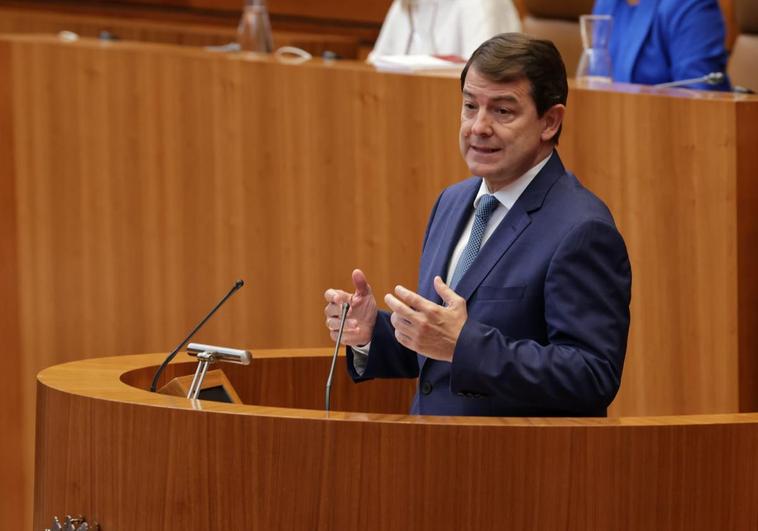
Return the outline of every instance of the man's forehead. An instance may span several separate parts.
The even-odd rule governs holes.
[[[463,94],[469,96],[483,96],[493,100],[508,100],[519,101],[530,94],[530,85],[528,80],[524,77],[520,77],[512,80],[504,81],[495,81],[486,77],[472,67],[467,73],[463,89]]]

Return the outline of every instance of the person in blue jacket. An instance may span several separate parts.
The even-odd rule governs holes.
[[[655,84],[697,78],[713,72],[725,73],[722,83],[715,85],[700,83],[687,86],[694,88],[708,90],[730,90],[730,84],[726,74],[727,54],[725,46],[725,26],[723,17],[717,0],[596,0],[593,14],[610,14],[613,18],[610,45],[614,81],[644,84]]]

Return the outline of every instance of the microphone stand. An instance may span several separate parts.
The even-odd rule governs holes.
[[[713,85],[717,85],[723,82],[725,77],[722,72],[713,72],[700,77],[664,83],[654,85],[655,88],[671,88],[703,83],[713,86]]]
[[[155,373],[150,388],[150,392],[156,392],[157,388],[157,384],[160,376],[170,361],[176,356],[179,351],[194,335],[205,323],[226,301],[231,296],[244,285],[244,281],[240,279],[236,281],[231,289],[195,327],[176,347],[167,357]]]
[[[335,367],[344,328],[349,307],[349,303],[342,303],[341,314],[336,343],[332,358],[331,365],[326,385],[325,394],[325,410],[328,414],[330,410],[330,397]]]

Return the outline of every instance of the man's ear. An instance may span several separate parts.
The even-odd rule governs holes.
[[[555,104],[544,113],[541,119],[544,125],[541,135],[541,139],[544,141],[550,141],[557,133],[562,123],[565,112],[565,105],[561,104]]]

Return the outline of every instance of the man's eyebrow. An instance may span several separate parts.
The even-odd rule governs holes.
[[[489,99],[494,102],[502,102],[502,101],[515,103],[519,103],[519,99],[515,96],[511,94],[496,96]],[[469,91],[464,89],[462,92],[465,97],[473,98],[476,96]]]

